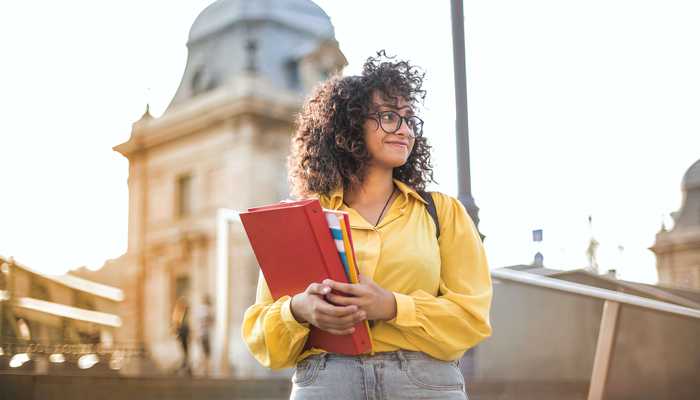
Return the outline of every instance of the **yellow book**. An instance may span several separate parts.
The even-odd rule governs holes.
[[[344,218],[339,218],[340,225],[341,227],[344,247],[349,266],[349,272],[350,276],[348,278],[351,283],[359,283],[359,279],[357,266],[355,261],[355,257],[351,242],[350,241],[348,231],[348,227],[346,226]]]

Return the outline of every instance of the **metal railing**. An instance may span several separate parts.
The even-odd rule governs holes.
[[[607,383],[611,357],[617,329],[619,312],[622,305],[634,306],[694,319],[700,320],[700,310],[638,296],[561,280],[534,274],[506,269],[499,269],[490,271],[493,278],[560,291],[573,294],[599,299],[604,301],[603,309],[595,353],[588,395],[588,400],[599,400],[603,399],[604,390]]]
[[[576,283],[518,271],[503,269],[491,270],[492,277],[499,279],[507,280],[552,289],[586,296],[645,308],[700,319],[700,310],[650,299],[630,294],[622,293],[606,289],[598,288]]]

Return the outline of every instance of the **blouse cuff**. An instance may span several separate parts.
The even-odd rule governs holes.
[[[300,330],[304,334],[310,330],[309,323],[301,323],[297,321],[292,313],[291,308],[291,296],[282,303],[280,313],[281,311],[281,318],[285,325],[287,329],[291,332],[296,332]]]
[[[416,318],[416,312],[414,299],[411,296],[395,292],[393,292],[396,302],[396,317],[388,322],[401,326],[408,327],[417,326],[419,325]]]

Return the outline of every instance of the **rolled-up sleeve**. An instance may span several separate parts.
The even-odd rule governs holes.
[[[242,327],[242,336],[249,350],[259,363],[268,368],[277,369],[292,367],[303,349],[310,330],[309,325],[298,323],[291,312],[291,296],[284,296],[274,301],[263,277],[260,273],[257,289],[255,303],[245,311]]]
[[[441,231],[439,241],[441,265],[439,290],[437,297],[420,289],[408,294],[394,293],[397,306],[397,316],[388,323],[398,326],[407,340],[420,350],[437,358],[447,360],[459,358],[467,350],[489,336],[492,330],[489,319],[492,294],[491,279],[486,256],[480,236],[472,221],[459,201],[446,195],[438,193],[434,196],[439,217]]]

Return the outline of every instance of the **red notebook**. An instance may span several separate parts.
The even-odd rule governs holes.
[[[348,282],[342,263],[322,208],[319,201],[315,199],[281,203],[253,208],[239,215],[272,296],[275,300],[285,295],[293,295],[303,292],[311,282],[321,282],[327,278],[341,282]],[[349,335],[334,335],[313,326],[307,341],[307,348],[312,347],[339,354],[354,355],[371,352],[371,340],[365,322],[355,324],[355,332]]]

